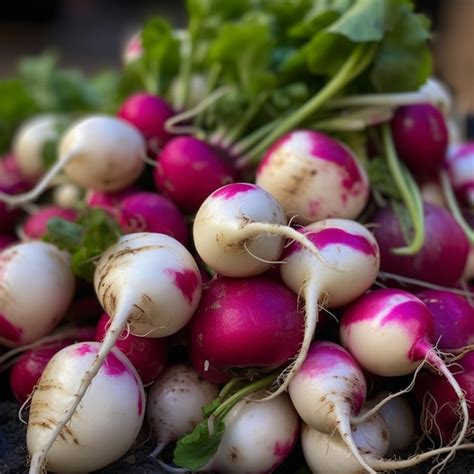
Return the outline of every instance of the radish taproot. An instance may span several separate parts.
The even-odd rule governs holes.
[[[109,352],[100,371],[82,400],[77,412],[71,407],[85,375],[97,357],[100,349],[100,344],[95,342],[82,342],[67,347],[55,354],[46,367],[33,394],[30,411],[27,434],[27,445],[31,458],[30,473],[39,473],[46,469],[56,472],[88,472],[97,470],[110,464],[128,451],[137,436],[142,424],[145,408],[145,392],[137,373],[125,355],[116,349]],[[60,427],[63,414],[71,411],[72,417],[69,425],[58,432],[59,437],[54,436],[51,447],[51,435]],[[43,455],[49,450],[46,463]]]

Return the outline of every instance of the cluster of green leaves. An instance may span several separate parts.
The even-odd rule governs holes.
[[[68,251],[72,257],[72,268],[76,276],[78,276],[92,283],[97,259],[109,246],[114,244],[120,237],[122,233],[115,220],[106,212],[100,209],[91,208],[82,210],[74,223],[61,218],[51,218],[48,222],[47,233],[43,238],[44,241],[54,244],[60,249]]]

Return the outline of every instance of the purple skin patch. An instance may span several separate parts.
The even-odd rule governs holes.
[[[218,197],[226,200],[234,198],[237,194],[247,192],[251,190],[255,190],[258,189],[258,186],[248,183],[235,183],[226,185],[217,190],[210,195],[214,198]]]
[[[129,372],[129,368],[114,354],[111,351],[107,356],[104,362],[104,366],[103,367],[106,374],[112,377],[119,376],[125,372]]]
[[[292,437],[291,441],[286,441],[279,442],[277,441],[274,445],[273,450],[273,454],[276,459],[275,463],[272,466],[268,472],[273,472],[286,458],[290,454],[294,447],[299,437],[299,427],[298,425]]]
[[[362,235],[352,234],[342,229],[333,227],[320,230],[321,231],[315,231],[304,229],[298,230],[301,232],[320,250],[321,250],[330,245],[343,245],[366,255],[376,257],[378,253],[378,247]],[[287,257],[302,249],[301,244],[294,242],[286,250],[283,257]]]
[[[23,331],[19,328],[13,325],[4,315],[0,314],[0,337],[8,340],[14,342],[19,342],[21,338],[21,335]]]
[[[81,356],[83,356],[89,353],[97,353],[97,349],[96,348],[92,348],[89,344],[81,344],[80,346],[75,349],[76,353]]]
[[[166,273],[174,278],[174,283],[175,285],[183,295],[187,301],[191,304],[196,290],[198,286],[200,281],[200,277],[195,271],[188,269],[183,269],[182,271],[178,271],[173,269],[166,269],[165,272]]]

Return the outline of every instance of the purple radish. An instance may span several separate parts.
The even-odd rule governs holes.
[[[425,177],[431,175],[436,176],[445,158],[448,142],[448,132],[445,120],[441,112],[430,103],[401,106],[397,109],[391,123],[391,127],[396,149],[400,158],[415,175]]]
[[[446,209],[424,203],[424,215],[425,227],[427,236],[420,251],[414,255],[397,255],[392,252],[393,247],[399,247],[405,244],[404,235],[398,217],[390,207],[386,207],[377,211],[372,219],[374,226],[374,235],[380,248],[381,264],[382,271],[389,272],[411,278],[449,287],[454,286],[461,277],[465,266],[469,249],[469,243],[462,229]]]
[[[452,145],[448,150],[446,164],[452,186],[459,200],[465,205],[470,207],[474,207],[474,142],[468,142],[458,145]]]
[[[351,150],[343,144],[324,134],[310,130],[298,130],[285,135],[270,147],[264,156],[257,170],[256,184],[272,194],[281,204],[288,218],[294,218],[294,222],[305,224],[330,217],[354,219],[359,215],[367,203],[369,196],[369,183],[366,173]]]
[[[138,192],[130,195],[121,201],[119,209],[119,225],[125,233],[142,232],[152,232],[166,234],[176,239],[184,245],[188,244],[188,231],[186,223],[182,214],[172,201],[164,197],[152,192]]]
[[[26,219],[22,227],[23,237],[27,240],[37,240],[42,238],[47,232],[48,221],[52,218],[60,218],[72,222],[77,218],[77,211],[70,209],[65,209],[55,206],[47,206],[40,209]]]
[[[465,437],[469,421],[469,416],[465,395],[455,378],[433,348],[433,339],[435,332],[433,318],[427,306],[419,299],[405,291],[390,289],[381,289],[366,294],[350,305],[342,315],[340,333],[342,343],[351,353],[363,368],[377,375],[386,376],[399,376],[411,373],[421,364],[427,362],[436,370],[444,375],[458,397],[462,412],[462,426],[450,453],[442,463],[443,464],[449,459]]]
[[[167,143],[157,158],[157,165],[154,171],[154,179],[157,189],[170,198],[181,208],[191,213],[196,212],[207,197],[214,191],[222,186],[235,181],[237,175],[231,164],[218,149],[201,140],[191,136],[175,137]]]

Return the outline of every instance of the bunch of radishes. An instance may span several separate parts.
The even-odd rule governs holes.
[[[474,347],[473,270],[474,156],[472,144],[450,143],[446,125],[450,99],[438,83],[430,80],[416,92],[348,95],[347,85],[368,67],[377,78],[377,59],[383,52],[383,39],[360,38],[345,21],[369,21],[357,9],[338,12],[331,31],[356,43],[336,74],[304,105],[286,81],[295,78],[309,84],[297,51],[310,52],[301,42],[317,23],[299,13],[284,39],[294,54],[275,83],[265,76],[267,94],[252,96],[253,76],[230,78],[235,64],[225,55],[228,37],[248,41],[247,32],[256,31],[255,54],[259,59],[272,46],[257,39],[267,26],[260,17],[230,11],[217,32],[200,17],[184,32],[173,32],[158,21],[133,40],[126,61],[140,62],[148,90],[129,94],[114,114],[93,114],[74,121],[60,113],[35,117],[20,126],[12,140],[12,153],[0,160],[0,330],[0,371],[10,370],[11,389],[19,402],[29,405],[27,440],[31,472],[91,472],[113,463],[136,443],[138,434],[152,431],[156,441],[149,454],[189,470],[228,472],[272,472],[300,445],[307,465],[314,473],[400,470],[433,458],[441,469],[458,449],[471,449],[474,408]],[[162,96],[151,90],[167,75],[154,67],[174,64],[164,48],[152,48],[153,32],[171,50],[178,45],[181,68]],[[238,95],[249,108],[234,126],[217,127],[224,105],[239,107]],[[45,146],[57,141],[56,161],[48,166],[44,160]],[[207,49],[215,64],[228,67],[229,76],[198,58]],[[256,1],[256,13],[270,14],[270,6]],[[426,451],[427,439],[439,444],[438,450]],[[287,21],[272,10],[279,27]]]

